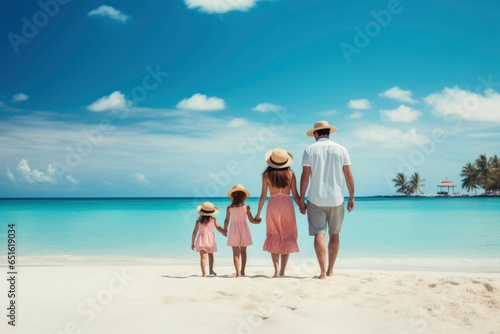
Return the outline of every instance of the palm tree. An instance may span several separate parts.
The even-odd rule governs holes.
[[[500,160],[497,155],[492,156],[494,157],[489,158],[489,165],[491,172],[492,187],[495,189],[500,189]]]
[[[403,173],[398,173],[394,179],[392,180],[395,184],[394,186],[399,188],[395,191],[398,193],[401,193],[407,195],[409,194],[408,183],[406,179],[406,175]]]
[[[490,190],[490,168],[488,159],[486,155],[487,154],[481,154],[477,160],[476,158],[475,164],[478,171],[478,182],[479,186],[486,190]]]
[[[479,172],[475,165],[469,162],[462,169],[461,176],[463,177],[462,182],[462,188],[464,188],[468,191],[474,190],[474,191],[477,195],[478,182],[478,178]]]
[[[408,188],[409,188],[409,192],[410,194],[417,193],[417,195],[422,194],[423,194],[423,192],[421,188],[425,186],[426,185],[422,183],[426,181],[426,180],[422,178],[419,174],[420,173],[415,172],[411,177]]]

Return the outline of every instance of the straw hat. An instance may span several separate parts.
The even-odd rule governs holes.
[[[213,216],[218,214],[220,210],[218,209],[220,208],[215,207],[213,203],[209,202],[204,202],[203,204],[198,206],[196,210],[196,212],[202,216]]]
[[[265,156],[265,160],[267,164],[271,167],[278,169],[282,168],[286,168],[292,165],[294,160],[293,156],[283,148],[276,148],[272,150],[267,152]]]
[[[235,184],[232,188],[232,189],[227,192],[227,196],[230,197],[233,195],[231,194],[237,191],[241,191],[244,192],[247,198],[251,197],[249,192],[243,185],[239,184]]]
[[[331,126],[327,121],[319,121],[314,124],[314,128],[307,131],[306,134],[308,136],[313,137],[314,135],[314,131],[320,130],[323,129],[330,129],[330,134],[336,131],[337,130],[335,126]]]

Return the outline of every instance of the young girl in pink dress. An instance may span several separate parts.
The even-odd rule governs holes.
[[[266,153],[265,159],[268,165],[262,176],[262,189],[256,219],[260,219],[260,214],[266,198],[268,190],[271,195],[267,206],[266,215],[266,238],[262,249],[271,253],[274,269],[274,277],[284,276],[287,263],[290,253],[299,251],[297,240],[298,236],[295,213],[293,203],[290,197],[292,195],[297,205],[299,205],[300,201],[296,185],[296,179],[294,174],[290,167],[293,162],[293,156],[288,152],[280,147]]]
[[[217,251],[217,246],[215,238],[214,229],[215,228],[226,237],[226,233],[219,225],[215,217],[212,217],[219,213],[219,209],[209,202],[206,202],[196,208],[196,212],[200,215],[196,222],[192,235],[192,239],[191,248],[199,252],[200,254],[200,264],[203,277],[206,277],[206,258],[208,253],[209,261],[209,274],[215,276],[216,274],[213,269],[214,263],[214,258],[213,253]]]
[[[246,248],[252,244],[252,240],[250,230],[247,222],[247,218],[252,223],[257,224],[261,221],[253,218],[249,206],[244,204],[246,198],[250,197],[250,194],[243,185],[237,184],[227,192],[227,196],[232,199],[231,205],[227,207],[225,220],[224,223],[224,229],[226,232],[229,224],[229,231],[227,232],[228,240],[228,246],[232,246],[233,256],[233,261],[235,268],[237,277],[244,276],[247,258]],[[241,264],[240,261],[240,255],[241,257]]]

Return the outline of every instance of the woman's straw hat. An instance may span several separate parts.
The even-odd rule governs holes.
[[[271,167],[278,169],[285,168],[291,166],[294,160],[293,156],[283,148],[276,148],[272,150],[267,152],[265,156],[265,160],[267,164]]]
[[[331,126],[327,121],[319,121],[314,124],[314,128],[307,131],[306,134],[308,136],[313,137],[315,131],[323,129],[330,129],[330,134],[336,131],[337,130],[335,126]]]
[[[250,197],[250,193],[249,192],[243,185],[239,184],[235,184],[232,188],[232,189],[227,192],[227,196],[230,197],[232,197],[232,194],[237,191],[240,191],[245,193],[247,199],[248,198]]]
[[[209,202],[204,202],[203,204],[198,206],[196,210],[196,212],[202,216],[213,216],[218,214],[220,210],[218,209],[220,208],[215,207],[213,203]]]

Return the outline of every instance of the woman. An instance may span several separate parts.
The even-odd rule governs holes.
[[[283,148],[277,148],[266,153],[265,159],[268,165],[267,169],[262,173],[262,190],[259,202],[258,210],[255,218],[260,220],[260,215],[269,189],[270,197],[266,212],[266,238],[264,243],[263,250],[271,253],[274,269],[275,271],[273,277],[284,276],[287,263],[290,253],[299,251],[297,240],[298,235],[297,230],[294,206],[290,197],[290,192],[298,206],[299,204],[299,196],[297,191],[295,175],[290,168],[293,162],[293,156]]]

